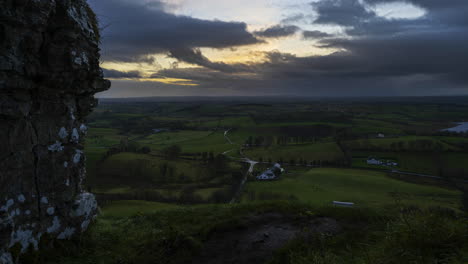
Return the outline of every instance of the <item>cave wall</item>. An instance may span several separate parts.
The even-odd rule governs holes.
[[[0,0],[0,219],[0,264],[13,263],[11,252],[24,252],[30,249],[37,249],[39,241],[46,236],[55,239],[67,239],[84,231],[96,215],[97,203],[92,194],[85,192],[81,186],[86,174],[83,147],[83,139],[87,130],[85,119],[97,102],[93,94],[110,88],[110,82],[103,79],[102,72],[99,66],[99,34],[95,15],[84,0]]]

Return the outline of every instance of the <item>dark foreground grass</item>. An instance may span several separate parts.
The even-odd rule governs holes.
[[[466,263],[468,255],[468,227],[466,219],[452,211],[439,209],[410,209],[379,212],[367,209],[333,208],[315,208],[299,203],[277,201],[265,203],[254,203],[235,205],[216,205],[188,207],[169,209],[147,214],[139,214],[126,218],[112,218],[100,217],[89,230],[78,239],[73,241],[42,243],[42,251],[24,256],[21,263],[140,263],[191,263],[196,259],[211,235],[244,228],[249,226],[249,216],[267,213],[276,213],[284,215],[290,223],[308,223],[319,217],[329,217],[337,220],[342,230],[335,235],[313,233],[304,228],[301,235],[276,252],[269,263],[331,263]]]
[[[422,264],[431,263],[468,263],[468,227],[466,219],[459,218],[449,211],[437,208],[421,210],[413,208],[380,222],[375,222],[361,229],[350,226],[346,227],[344,231],[334,236],[323,234],[307,234],[292,241],[285,247],[277,252],[273,260],[268,264],[282,264],[286,263],[295,264],[315,263],[320,264],[331,263],[335,264],[364,263],[372,264],[387,263],[418,263]]]

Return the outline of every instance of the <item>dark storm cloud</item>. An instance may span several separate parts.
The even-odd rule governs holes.
[[[325,0],[323,1],[315,2],[311,4],[316,11],[318,15],[315,21],[316,23],[325,24],[336,24],[346,26],[355,24],[359,23],[364,19],[368,19],[374,17],[376,13],[369,11],[361,4],[359,0]]]
[[[202,47],[223,48],[253,44],[261,42],[246,30],[246,23],[215,21],[198,19],[185,16],[178,16],[164,11],[164,5],[157,1],[145,5],[135,2],[120,0],[93,0],[89,2],[100,19],[102,28],[104,27],[102,40],[103,44],[103,55],[105,60],[130,61],[141,61],[152,62],[145,55],[164,52],[176,48],[191,48]]]
[[[187,79],[199,84],[198,88],[190,87],[191,91],[203,96],[204,89],[223,95],[229,93],[238,95],[277,94],[316,95],[320,96],[375,95],[429,95],[468,94],[468,0],[405,0],[427,11],[424,16],[413,19],[389,19],[381,17],[365,6],[393,2],[384,0],[365,0],[364,4],[357,0],[323,0],[311,4],[317,13],[315,17],[315,24],[340,25],[347,36],[335,36],[319,31],[303,31],[304,38],[315,38],[319,40],[317,46],[337,50],[333,53],[325,56],[299,57],[295,55],[276,51],[264,53],[266,60],[255,65],[233,64],[212,61],[207,58],[193,45],[186,45],[167,48],[170,56],[178,60],[201,66],[194,69],[168,69],[157,72],[153,78],[164,77]],[[270,34],[277,37],[282,34]]]
[[[211,69],[230,73],[250,71],[250,67],[244,64],[228,64],[221,62],[213,62],[203,55],[199,49],[183,48],[176,49],[170,49],[169,56],[178,60],[184,62],[197,65]]]
[[[103,72],[105,78],[113,78],[117,79],[122,78],[140,78],[142,77],[140,72],[138,71],[127,71],[129,72],[120,71],[109,69],[102,68]]]
[[[325,38],[333,36],[333,35],[320,31],[315,30],[313,31],[304,31],[302,32],[304,40],[305,39],[318,39]]]
[[[271,27],[254,32],[254,34],[260,37],[267,38],[276,38],[287,37],[293,35],[298,31],[300,30],[300,28],[296,26],[290,25],[276,25]]]
[[[320,41],[323,47],[343,49],[345,52],[319,58],[309,58],[315,69],[319,69],[326,65],[331,73],[349,76],[359,76],[363,79],[367,76],[405,76],[423,74],[432,75],[450,82],[453,76],[462,76],[466,71],[468,60],[468,52],[466,48],[468,44],[468,24],[464,24],[468,5],[468,1],[452,1],[410,0],[414,4],[426,8],[428,13],[424,16],[416,19],[386,19],[378,16],[372,12],[366,11],[365,7],[356,0],[327,0],[312,4],[318,13],[317,23],[347,25],[346,33],[356,38],[333,38]],[[382,0],[367,0],[371,4],[390,2]],[[317,60],[322,67],[313,62]],[[340,15],[343,11],[347,15]]]

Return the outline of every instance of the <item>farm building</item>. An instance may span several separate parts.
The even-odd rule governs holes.
[[[273,180],[278,178],[284,170],[281,166],[280,164],[276,163],[274,166],[268,169],[261,174],[256,177],[257,180]]]
[[[167,128],[158,128],[156,129],[152,129],[152,132],[155,134],[163,132],[167,132],[171,130]]]
[[[367,164],[372,165],[376,165],[393,166],[398,166],[398,163],[393,161],[388,160],[384,161],[373,157],[369,157],[367,160]]]
[[[382,165],[382,161],[380,161],[380,160],[373,157],[369,157],[367,160],[367,164],[372,165]]]

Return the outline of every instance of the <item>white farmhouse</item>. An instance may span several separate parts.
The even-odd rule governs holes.
[[[274,173],[273,171],[269,170],[268,170],[264,172],[260,175],[256,177],[258,181],[259,180],[272,180],[277,178],[277,177]]]
[[[381,161],[375,158],[371,157],[370,156],[367,160],[367,164],[372,165],[381,165],[382,163]]]
[[[277,178],[284,170],[281,166],[280,164],[276,163],[273,167],[268,169],[258,176],[255,178],[258,180],[273,180]]]

